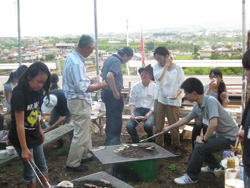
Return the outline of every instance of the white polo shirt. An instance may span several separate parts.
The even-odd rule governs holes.
[[[129,105],[134,105],[136,109],[137,108],[146,108],[152,110],[154,110],[154,100],[155,84],[152,82],[151,81],[147,87],[144,87],[142,83],[143,82],[139,82],[134,85],[133,86],[131,90],[129,102]]]

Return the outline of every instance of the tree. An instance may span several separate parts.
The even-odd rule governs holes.
[[[53,60],[55,58],[55,54],[47,54],[49,55],[45,55],[45,59],[48,60]]]
[[[154,49],[154,43],[152,42],[148,42],[147,44],[146,42],[146,46],[148,50],[149,51],[155,50]]]
[[[233,49],[231,44],[226,44],[225,46],[228,50],[232,50]]]
[[[194,54],[196,54],[197,56],[199,49],[200,51],[201,47],[197,45],[194,45]]]

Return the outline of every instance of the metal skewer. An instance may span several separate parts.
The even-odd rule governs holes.
[[[139,144],[140,143],[141,143],[153,138],[165,133],[161,132],[159,133],[158,133],[152,136],[145,139],[140,140]]]
[[[139,123],[135,118],[134,120],[138,125]]]

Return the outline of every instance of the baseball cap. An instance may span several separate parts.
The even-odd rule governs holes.
[[[48,96],[44,97],[43,102],[41,109],[43,112],[50,113],[56,105],[57,103],[57,97],[54,95],[48,95],[50,96],[50,100],[49,101],[47,97]]]

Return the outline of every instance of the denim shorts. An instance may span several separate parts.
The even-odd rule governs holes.
[[[33,160],[43,175],[45,175],[48,173],[48,169],[46,163],[46,161],[44,155],[43,149],[43,145],[42,144],[33,148],[29,148],[29,149],[32,154]],[[23,179],[24,183],[28,185],[34,183],[36,179],[36,176],[29,164],[30,163],[28,163],[22,159],[21,154],[22,156],[22,150],[18,148],[15,148],[18,154],[21,159],[23,166]],[[42,176],[39,171],[34,167],[34,169],[36,169],[36,173],[37,173],[39,177]]]

